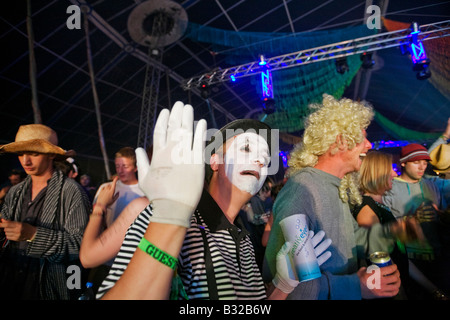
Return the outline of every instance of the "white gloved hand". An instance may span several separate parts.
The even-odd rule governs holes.
[[[298,278],[292,264],[292,256],[291,251],[293,244],[288,242],[286,242],[279,251],[276,256],[276,274],[272,281],[275,287],[283,292],[288,294],[292,292],[299,283]]]
[[[310,236],[314,249],[315,254],[318,262],[319,267],[331,257],[331,252],[329,251],[323,252],[331,245],[332,241],[329,238],[322,241],[325,235],[325,233],[323,230],[319,231],[315,236],[312,230],[308,232],[310,232]]]
[[[156,122],[153,137],[153,157],[150,165],[147,154],[143,148],[136,148],[139,186],[150,202],[152,207],[152,221],[160,223],[172,224],[189,227],[191,216],[197,206],[202,193],[205,175],[203,158],[206,136],[206,121],[202,119],[197,124],[195,133],[193,137],[193,107],[178,101],[174,105],[171,111],[165,109],[161,111]]]
[[[293,263],[292,253],[291,251],[293,244],[288,242],[286,242],[278,252],[276,258],[276,268],[277,272],[272,282],[278,289],[288,294],[292,292],[297,286],[299,282]],[[309,235],[312,242],[319,267],[331,257],[331,252],[329,251],[324,252],[331,244],[331,239],[326,239],[322,241],[325,235],[325,231],[319,231],[315,236],[313,231],[309,231],[310,235]]]

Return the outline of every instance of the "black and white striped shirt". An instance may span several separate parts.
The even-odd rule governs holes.
[[[206,237],[214,272],[213,283],[217,289],[218,299],[266,299],[265,289],[261,275],[256,263],[254,250],[247,231],[236,222],[232,225],[227,219],[217,204],[205,190],[196,211],[191,220],[191,225],[187,232],[179,257],[179,261],[177,270],[189,299],[210,299],[211,295],[208,288],[208,283],[205,258],[204,236]],[[151,211],[148,206],[137,218],[127,232],[125,239],[108,275],[100,287],[97,296],[98,300],[111,288],[124,272],[141,239],[144,235],[151,218]]]

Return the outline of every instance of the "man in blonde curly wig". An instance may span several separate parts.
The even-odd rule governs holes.
[[[289,179],[278,195],[274,207],[274,221],[266,251],[263,272],[264,280],[270,280],[276,272],[276,254],[285,241],[279,222],[287,217],[296,214],[303,214],[307,216],[308,227],[316,233],[322,229],[333,242],[329,248],[332,254],[331,258],[321,266],[321,277],[313,280],[301,282],[289,296],[290,299],[365,299],[396,296],[400,286],[399,273],[396,265],[380,268],[381,281],[379,286],[368,286],[368,280],[371,274],[366,272],[366,267],[358,269],[358,259],[375,251],[388,251],[389,246],[393,245],[392,233],[403,229],[401,223],[388,226],[375,225],[370,229],[360,228],[352,216],[349,207],[349,202],[359,203],[360,196],[351,175],[360,169],[362,159],[372,146],[366,137],[366,129],[373,117],[373,109],[368,105],[347,99],[336,100],[332,96],[324,94],[322,105],[311,105],[313,111],[306,120],[303,141],[291,154]]]

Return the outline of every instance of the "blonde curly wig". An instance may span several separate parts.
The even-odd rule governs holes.
[[[289,162],[289,169],[288,173],[291,174],[306,167],[313,167],[317,164],[319,156],[324,154],[337,140],[339,136],[348,144],[349,150],[353,149],[356,145],[364,140],[362,130],[367,128],[372,120],[374,115],[372,107],[368,104],[364,102],[357,102],[350,99],[344,98],[337,100],[331,95],[324,94],[322,104],[314,104],[310,105],[311,112],[305,122],[305,130],[303,136],[302,142],[293,149]],[[361,196],[358,189],[358,176],[354,173],[349,173],[341,180],[340,191],[340,198],[345,202],[349,201],[353,204],[361,203]],[[337,152],[338,146],[330,152]]]

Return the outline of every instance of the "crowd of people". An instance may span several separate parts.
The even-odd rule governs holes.
[[[231,121],[206,140],[207,122],[201,119],[194,128],[194,112],[191,106],[177,101],[172,108],[161,110],[154,128],[153,145],[149,149],[125,147],[117,151],[114,160],[117,175],[97,188],[92,186],[89,175],[81,173],[73,151],[60,148],[56,132],[47,126],[39,124],[24,125],[19,128],[14,142],[0,146],[0,153],[16,153],[24,171],[12,171],[7,186],[0,190],[0,281],[1,295],[9,299],[60,300],[76,300],[84,293],[81,284],[90,283],[91,299],[205,299],[350,300],[371,299],[446,300],[450,294],[450,147],[450,117],[442,135],[428,148],[418,143],[410,143],[399,150],[400,176],[393,169],[394,155],[373,149],[366,132],[374,116],[374,110],[369,104],[324,94],[322,103],[311,105],[301,142],[292,150],[285,180],[276,182],[268,173],[271,156],[279,152],[271,148],[274,130],[261,121],[246,119]],[[321,275],[305,282],[298,277],[290,234],[282,226],[285,219],[299,214],[306,218],[308,234]],[[379,268],[380,279],[377,286],[371,285],[369,254],[382,251],[390,255],[393,264]],[[73,267],[80,269],[79,281],[69,286]]]

